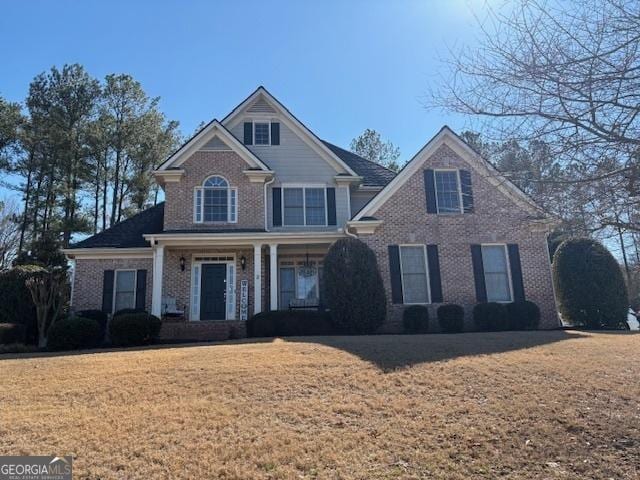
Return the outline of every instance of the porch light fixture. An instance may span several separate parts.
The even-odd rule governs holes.
[[[243,271],[246,269],[246,257],[243,255],[240,259],[240,264]]]
[[[179,260],[180,264],[180,267],[181,271],[185,271],[185,266],[186,260],[184,256],[181,256]]]

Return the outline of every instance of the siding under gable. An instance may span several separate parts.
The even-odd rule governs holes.
[[[254,113],[276,113],[275,109],[274,109],[261,95],[252,105],[248,107],[247,112]]]
[[[202,146],[201,151],[229,151],[233,149],[229,146],[221,139],[217,136],[215,136],[210,140],[206,144]]]

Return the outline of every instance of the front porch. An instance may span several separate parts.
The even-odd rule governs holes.
[[[266,234],[257,239],[253,236],[226,238],[216,235],[192,234],[182,238],[166,238],[164,234],[150,240],[153,246],[153,274],[151,311],[155,315],[163,318],[163,339],[210,340],[246,336],[245,321],[251,316],[262,311],[293,308],[317,308],[322,303],[322,269],[323,259],[330,245],[342,235],[336,232],[313,234]],[[168,304],[174,305],[183,314],[178,318],[170,318],[167,314]]]

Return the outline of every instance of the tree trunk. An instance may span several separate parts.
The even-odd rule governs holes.
[[[121,151],[119,147],[116,152],[116,161],[114,171],[114,180],[112,200],[111,217],[110,222],[110,226],[114,225],[116,218],[118,203],[118,196],[120,185],[120,173]]]

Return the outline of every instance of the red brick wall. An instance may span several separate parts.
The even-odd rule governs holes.
[[[179,182],[167,182],[165,186],[165,207],[164,226],[165,230],[176,229],[201,229],[222,228],[226,229],[247,228],[264,229],[265,225],[264,212],[264,185],[260,183],[250,183],[248,178],[242,171],[248,169],[249,165],[234,152],[224,151],[203,151],[195,153],[179,167],[186,172]],[[202,185],[205,179],[213,175],[221,175],[229,181],[231,187],[236,187],[238,191],[237,196],[238,209],[237,216],[237,223],[194,223],[194,188]]]
[[[102,309],[103,275],[105,270],[128,269],[147,269],[146,302],[146,309],[150,312],[151,306],[153,263],[151,258],[146,259],[136,258],[124,258],[120,259],[76,259],[75,266],[73,300],[73,306],[76,310],[93,309]]]
[[[542,312],[541,328],[553,328],[558,326],[545,233],[533,230],[530,214],[490,183],[486,174],[479,174],[451,149],[445,145],[438,149],[410,179],[373,215],[384,222],[374,235],[361,237],[376,253],[387,293],[389,308],[388,320],[383,331],[400,331],[403,305],[392,305],[387,245],[394,244],[438,244],[444,301],[463,305],[467,313],[467,328],[472,328],[470,312],[476,300],[470,245],[481,243],[518,243],[520,252],[526,298],[539,304]],[[475,206],[475,212],[470,214],[450,215],[427,214],[423,172],[427,168],[462,168],[471,171]],[[435,305],[430,308],[433,327],[437,325]]]

